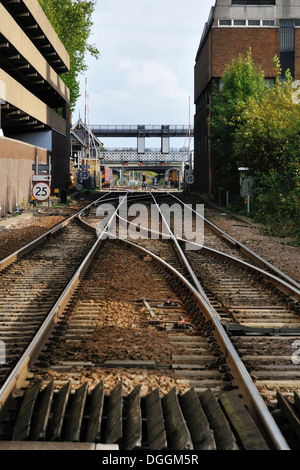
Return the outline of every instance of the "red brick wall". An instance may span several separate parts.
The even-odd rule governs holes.
[[[300,28],[295,28],[295,80],[300,80]]]
[[[212,28],[212,77],[223,77],[224,68],[232,59],[240,54],[245,54],[251,46],[254,62],[261,67],[264,72],[266,77],[274,77],[273,64],[273,59],[276,55],[279,56],[279,30],[275,28],[219,28]]]
[[[210,67],[210,58],[211,50],[210,52],[211,35],[209,34],[205,42],[202,46],[201,52],[197,58],[194,70],[195,77],[194,84],[194,98],[195,102],[197,101],[204,89],[205,89],[211,78],[210,73],[211,68]]]
[[[47,151],[43,149],[34,146],[0,136],[0,216],[5,215],[8,211],[13,212],[16,208],[16,204],[20,205],[27,202],[30,198],[32,185],[32,174],[33,176],[32,166],[35,162],[35,157],[37,154],[39,163],[47,163]]]

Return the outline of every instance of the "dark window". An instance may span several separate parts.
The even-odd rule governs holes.
[[[246,20],[234,20],[234,25],[239,26],[247,25],[246,24]]]
[[[276,5],[276,0],[232,0],[232,5]]]
[[[261,24],[260,20],[248,20],[248,25],[251,26],[260,26],[260,22]]]
[[[232,22],[231,20],[219,20],[219,25],[222,26],[231,26]]]
[[[294,29],[295,21],[293,20],[281,20],[280,23],[280,52],[293,52],[295,49],[295,33]]]
[[[283,77],[288,69],[289,69],[293,77],[295,73],[295,20],[280,20],[280,60]]]
[[[263,20],[262,22],[263,26],[275,26],[275,20]]]

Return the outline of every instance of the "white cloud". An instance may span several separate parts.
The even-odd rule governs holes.
[[[85,76],[88,81],[88,92],[90,96],[90,123],[101,124],[186,124],[188,120],[188,97],[193,104],[194,76],[194,62],[204,25],[208,18],[210,8],[215,4],[215,0],[191,0],[187,3],[180,0],[104,0],[98,0],[94,17],[93,35],[90,40],[100,49],[101,57],[98,61],[91,57],[87,58],[89,69],[81,81],[81,90],[82,96],[78,102],[74,117],[77,121],[79,111],[84,114],[84,88]]]
[[[121,70],[128,69],[132,67],[132,62],[130,58],[127,58],[125,57],[121,59],[119,64],[118,69]]]
[[[180,99],[189,95],[180,85],[180,80],[174,69],[163,64],[163,63],[154,60],[149,62],[144,63],[130,69],[131,73],[129,79],[131,89],[138,92],[152,95],[153,97],[164,99]]]

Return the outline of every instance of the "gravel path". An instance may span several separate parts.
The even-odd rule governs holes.
[[[278,238],[266,235],[262,227],[258,225],[247,223],[226,213],[222,213],[213,209],[207,209],[204,214],[209,220],[240,242],[264,258],[296,281],[300,283],[300,247],[289,246],[290,239]]]

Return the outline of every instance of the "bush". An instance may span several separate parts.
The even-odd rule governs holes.
[[[262,177],[256,189],[255,218],[258,221],[270,225],[271,234],[284,237],[289,236],[295,237],[300,243],[300,188],[295,179],[295,175],[288,175],[287,172],[280,174],[273,172],[268,176]]]

